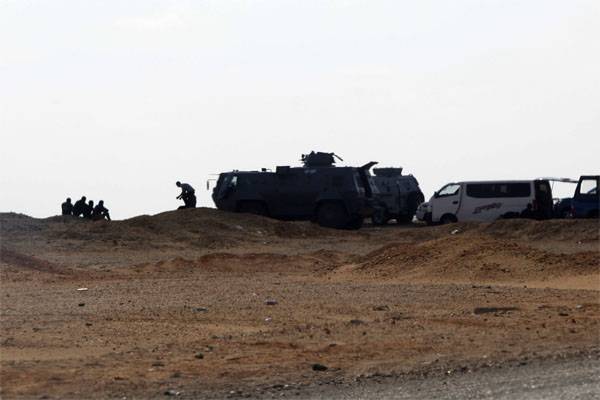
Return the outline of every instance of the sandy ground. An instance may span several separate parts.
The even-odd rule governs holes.
[[[508,400],[597,400],[600,393],[600,354],[587,354],[518,361],[494,365],[476,369],[451,370],[425,376],[399,376],[379,377],[357,381],[347,385],[320,385],[319,390],[293,396],[297,399],[308,400],[324,399],[335,400],[370,399],[387,400]]]
[[[266,397],[282,391],[299,394],[322,383],[344,383],[372,377],[469,369],[524,360],[596,352],[600,347],[600,246],[598,221],[570,220],[540,222],[520,220],[500,221],[489,224],[456,224],[445,226],[392,226],[351,232],[323,229],[309,223],[280,222],[254,216],[229,214],[207,209],[195,209],[112,222],[93,222],[57,217],[41,220],[15,214],[0,214],[0,394],[2,398],[148,398],[172,396],[187,397]]]

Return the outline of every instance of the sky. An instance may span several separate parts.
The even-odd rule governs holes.
[[[103,200],[115,218],[163,212],[179,206],[177,179],[195,186],[200,206],[214,206],[205,183],[219,172],[299,164],[300,154],[316,150],[338,153],[351,166],[378,160],[382,166],[401,166],[418,179],[426,198],[446,183],[459,180],[522,179],[553,176],[574,178],[600,170],[600,1],[509,0],[403,1],[356,0],[156,1],[53,1],[0,0],[0,212],[13,211],[41,218],[57,214],[65,197]],[[575,187],[563,184],[555,188],[555,196],[567,196]]]

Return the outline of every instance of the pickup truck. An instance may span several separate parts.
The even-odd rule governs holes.
[[[574,218],[599,218],[599,211],[600,199],[598,189],[600,181],[600,175],[585,175],[580,177],[574,196],[571,201],[571,213]]]

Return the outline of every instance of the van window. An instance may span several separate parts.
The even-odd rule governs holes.
[[[437,197],[443,197],[452,196],[458,194],[460,188],[460,184],[448,184],[439,190],[438,193]]]
[[[517,183],[488,183],[468,184],[466,189],[468,197],[479,198],[491,198],[514,197],[529,197],[531,194],[531,186],[529,182]]]

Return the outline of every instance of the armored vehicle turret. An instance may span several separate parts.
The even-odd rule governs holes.
[[[323,226],[342,229],[357,229],[361,227],[365,217],[370,216],[373,210],[371,201],[374,191],[369,170],[376,163],[372,162],[360,167],[338,167],[334,165],[336,159],[342,160],[333,153],[312,152],[302,156],[303,167],[278,166],[274,173],[264,168],[260,171],[233,171],[220,174],[212,194],[213,200],[218,209],[227,211],[258,214],[285,220],[312,220]]]
[[[308,154],[303,154],[301,160],[304,166],[309,168],[314,167],[329,167],[334,166],[336,157],[340,161],[344,161],[334,153],[314,152],[314,151]]]
[[[375,209],[371,218],[374,225],[383,225],[387,224],[389,220],[394,219],[399,223],[411,222],[418,206],[424,201],[424,196],[419,187],[418,181],[411,175],[402,175],[403,168],[374,168],[373,172],[375,176],[372,178],[378,190],[375,194],[374,199]]]

